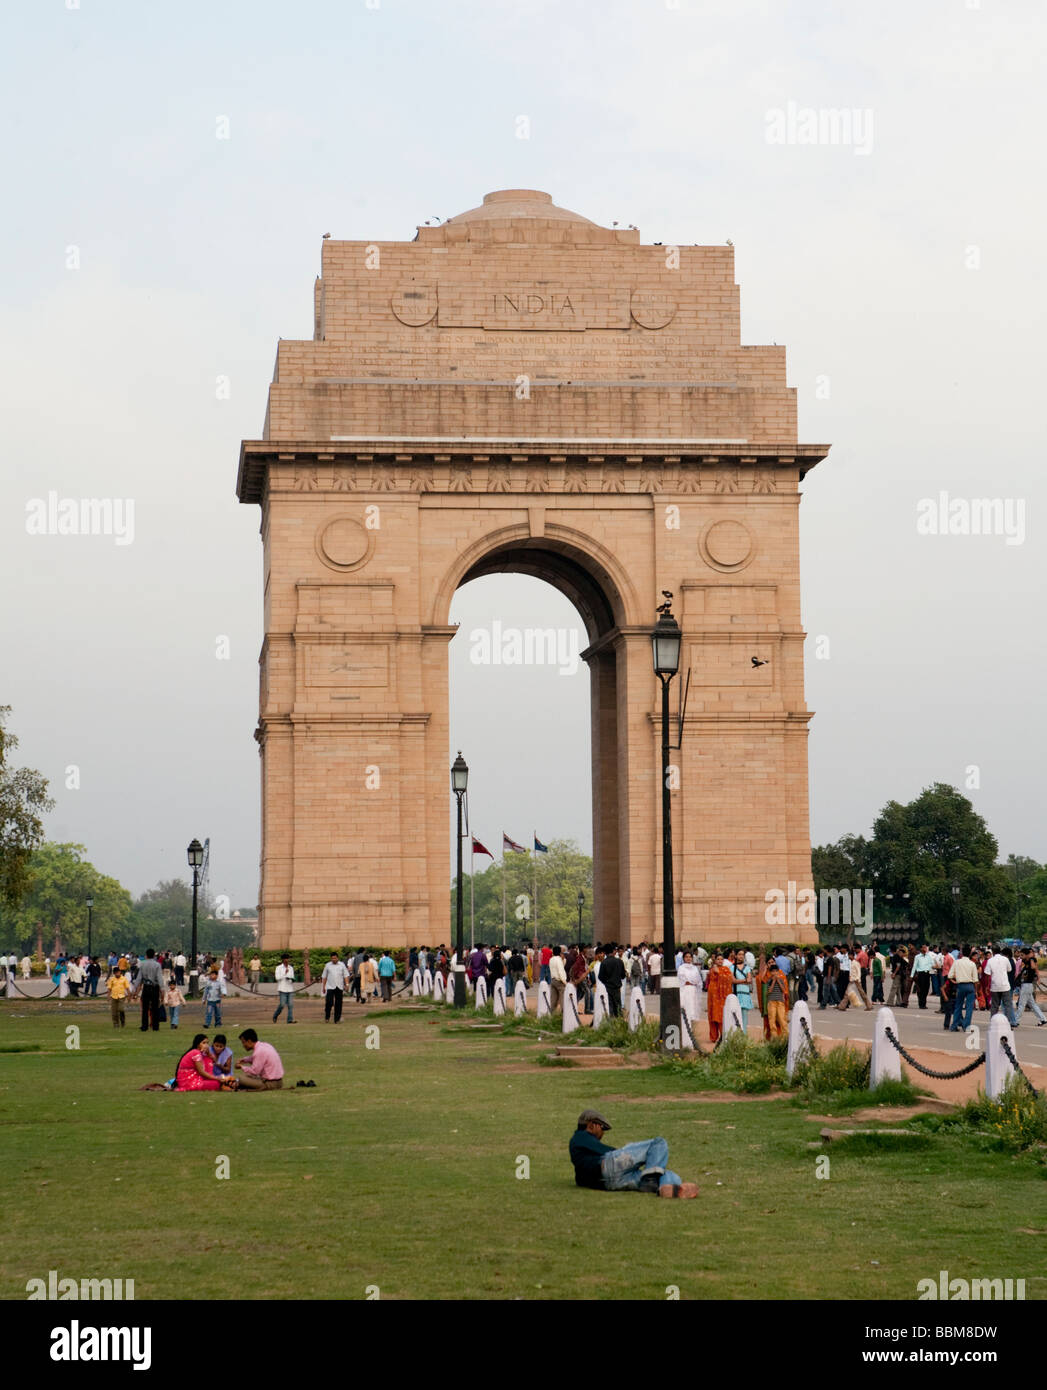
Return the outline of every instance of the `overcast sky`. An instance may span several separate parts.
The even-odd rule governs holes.
[[[492,188],[534,187],[598,223],[636,223],[645,242],[735,243],[744,343],[785,343],[804,442],[833,442],[833,453],[806,478],[801,514],[813,840],[866,831],[880,807],[940,779],[965,789],[1007,851],[1047,858],[1044,746],[1043,177],[1045,23],[1037,0],[882,0],[874,6],[734,0],[308,0],[188,0],[172,6],[131,0],[7,0],[0,49],[3,144],[0,583],[4,600],[0,703],[12,704],[21,761],[44,771],[57,798],[49,838],[83,842],[95,864],[136,892],[184,871],[187,841],[212,837],[213,889],[244,905],[256,902],[258,849],[257,660],[261,637],[260,513],[234,497],[239,440],[260,437],[277,337],[309,338],[321,237],[411,240],[417,223],[472,208]],[[453,655],[453,732],[473,766],[473,826],[482,839],[572,836],[590,849],[588,674],[474,666],[464,646]],[[458,593],[453,616],[468,629],[493,622],[581,627],[566,599],[538,581],[512,577],[480,580]],[[56,496],[134,499],[134,540],[27,534],[27,503]],[[920,535],[918,504],[940,495],[1011,500],[1012,535]],[[856,112],[849,144],[805,143],[804,109]]]

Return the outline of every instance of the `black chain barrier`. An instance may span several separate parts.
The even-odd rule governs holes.
[[[568,996],[574,1013],[575,1022],[578,1027],[582,1027],[577,1004],[577,999],[575,994]]]
[[[1023,1071],[1006,1037],[1001,1037],[1001,1043],[1002,1049],[1017,1073],[1025,1083],[1030,1093],[1034,1096],[1038,1096],[1042,1093],[1036,1088]]]
[[[963,1068],[953,1072],[938,1072],[924,1066],[913,1058],[896,1037],[888,1026],[884,1031],[887,1038],[906,1061],[919,1072],[934,1079],[949,1080],[959,1078],[972,1072],[985,1062],[987,1054],[983,1051],[973,1062]]]
[[[811,1053],[814,1058],[818,1058],[820,1056],[815,1039],[811,1033],[807,1020],[801,1017],[800,1024],[802,1030]]]
[[[58,993],[60,986],[56,985],[45,995],[30,994],[23,990],[16,981],[12,979],[11,983],[16,991],[24,998],[34,1000],[43,1000],[49,998]],[[78,998],[95,997],[97,996],[72,996],[70,991],[70,997]]]

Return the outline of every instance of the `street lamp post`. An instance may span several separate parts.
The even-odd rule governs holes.
[[[954,945],[959,947],[959,934],[958,909],[960,894],[960,888],[958,884],[953,883],[951,889],[953,905],[954,929]]]
[[[93,897],[89,897],[85,900],[88,911],[88,960],[93,959],[92,945],[93,927],[93,908],[94,902]]]
[[[203,847],[195,837],[188,847],[187,854],[189,866],[193,869],[191,950],[189,984],[189,997],[196,998],[198,978],[197,957],[197,923],[199,871],[203,861]]]
[[[466,1004],[466,987],[464,953],[463,879],[463,854],[462,847],[463,825],[463,799],[468,785],[468,767],[459,750],[451,769],[451,781],[457,804],[457,879],[456,902],[456,953],[454,971],[454,1008],[464,1008]]]
[[[585,901],[585,895],[583,891],[579,890],[577,896],[578,920],[578,932],[577,939],[579,947],[581,947],[582,941],[582,913]]]
[[[660,1040],[663,1047],[676,1053],[681,1047],[681,1022],[679,984],[676,971],[672,850],[671,807],[669,783],[669,685],[679,669],[682,633],[670,610],[672,596],[667,596],[666,601],[658,610],[660,617],[652,633],[652,650],[654,670],[661,683],[661,733],[662,819],[663,967],[660,986]]]

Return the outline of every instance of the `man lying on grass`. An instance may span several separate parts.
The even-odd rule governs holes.
[[[612,1125],[595,1110],[585,1110],[579,1117],[576,1130],[568,1144],[577,1186],[609,1191],[641,1191],[667,1198],[693,1199],[699,1194],[697,1184],[683,1182],[679,1175],[667,1168],[668,1146],[665,1139],[659,1138],[635,1142],[616,1149],[603,1143],[602,1136]]]

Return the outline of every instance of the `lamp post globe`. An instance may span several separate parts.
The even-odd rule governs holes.
[[[578,932],[577,941],[580,948],[582,940],[582,913],[585,901],[585,895],[583,891],[579,890],[577,896],[578,918]]]
[[[193,872],[192,895],[192,914],[189,997],[196,998],[198,978],[197,955],[198,903],[199,869],[202,865],[204,853],[203,847],[195,837],[187,849],[187,861]]]
[[[675,960],[676,955],[672,850],[671,807],[669,783],[669,685],[679,669],[683,633],[671,612],[672,594],[662,591],[666,601],[658,608],[659,618],[651,634],[654,672],[661,683],[662,815],[662,882],[663,916],[662,940],[663,966],[660,985],[660,1041],[664,1049],[677,1053],[681,1046],[681,1020],[679,986]]]
[[[457,805],[457,831],[456,844],[457,848],[456,901],[456,946],[454,972],[454,1008],[464,1008],[466,1004],[466,992],[464,950],[463,881],[463,853],[462,844],[463,822],[463,799],[467,790],[469,770],[460,750],[451,768],[451,784]]]

